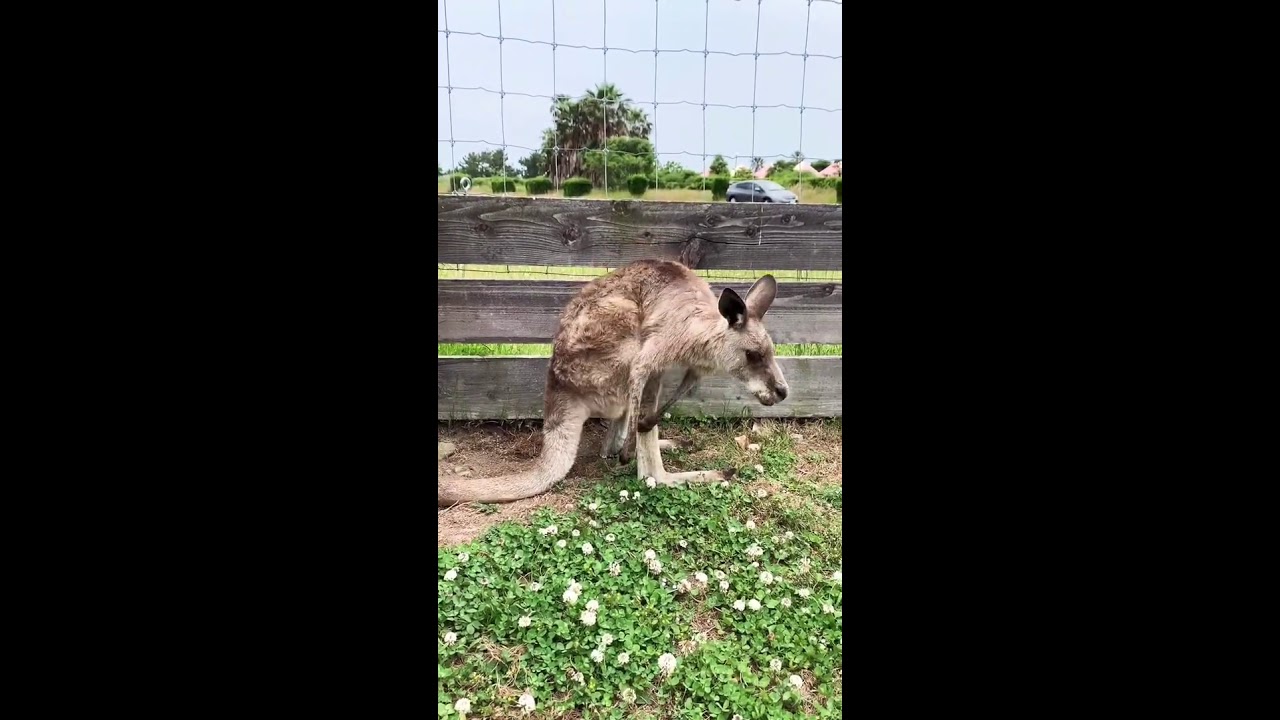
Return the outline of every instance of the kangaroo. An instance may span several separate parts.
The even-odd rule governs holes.
[[[484,479],[449,477],[438,480],[438,504],[443,507],[463,502],[508,502],[541,494],[567,475],[576,457],[584,423],[593,416],[611,420],[601,454],[603,458],[618,455],[623,463],[636,456],[638,474],[666,485],[725,479],[720,471],[665,472],[659,452],[671,443],[659,443],[657,425],[664,411],[695,387],[700,377],[715,372],[728,373],[744,383],[761,404],[768,406],[787,398],[788,386],[774,355],[774,345],[762,319],[775,299],[777,281],[768,274],[754,282],[744,299],[727,287],[716,297],[707,282],[679,262],[642,259],[588,283],[562,313],[547,374],[544,410],[544,445],[536,465],[526,472]],[[674,396],[660,407],[662,373],[680,366],[686,372]]]

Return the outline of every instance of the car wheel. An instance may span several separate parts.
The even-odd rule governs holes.
[[[762,201],[767,203],[773,201],[767,196],[765,197],[764,197]]]
[[[728,202],[734,203],[738,202],[737,201],[736,197],[732,196],[728,197]]]

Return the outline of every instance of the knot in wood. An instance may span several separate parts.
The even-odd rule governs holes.
[[[563,245],[571,246],[577,243],[580,237],[580,228],[575,224],[569,224],[561,231]]]
[[[782,217],[781,222],[782,224],[786,225],[790,224],[794,219],[795,221],[796,215],[789,214]]]
[[[760,231],[760,226],[753,224],[745,227],[744,232],[745,235],[750,238],[754,237],[758,235]]]
[[[476,227],[477,233],[482,234],[487,234],[491,230],[491,226],[484,222],[480,222]]]

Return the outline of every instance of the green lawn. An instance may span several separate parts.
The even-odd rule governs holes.
[[[474,718],[520,717],[521,702],[537,705],[533,717],[716,719],[839,718],[842,712],[842,487],[840,475],[840,419],[802,423],[771,423],[752,439],[760,449],[738,447],[732,437],[750,431],[742,421],[679,419],[663,425],[664,435],[684,445],[665,460],[669,470],[735,467],[739,474],[730,482],[681,488],[649,487],[635,476],[635,465],[600,470],[567,509],[563,502],[546,505],[525,522],[502,522],[465,545],[438,548],[438,716],[456,717],[455,706],[463,700]],[[485,514],[495,506],[460,506],[446,512]]]

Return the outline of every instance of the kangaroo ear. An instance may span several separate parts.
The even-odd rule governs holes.
[[[776,282],[773,276],[766,274],[755,282],[748,291],[745,304],[752,318],[761,319],[769,309],[776,296]]]
[[[727,319],[731,327],[740,328],[745,322],[747,311],[746,305],[740,296],[730,288],[725,288],[722,292],[719,299],[718,308],[721,315]]]

